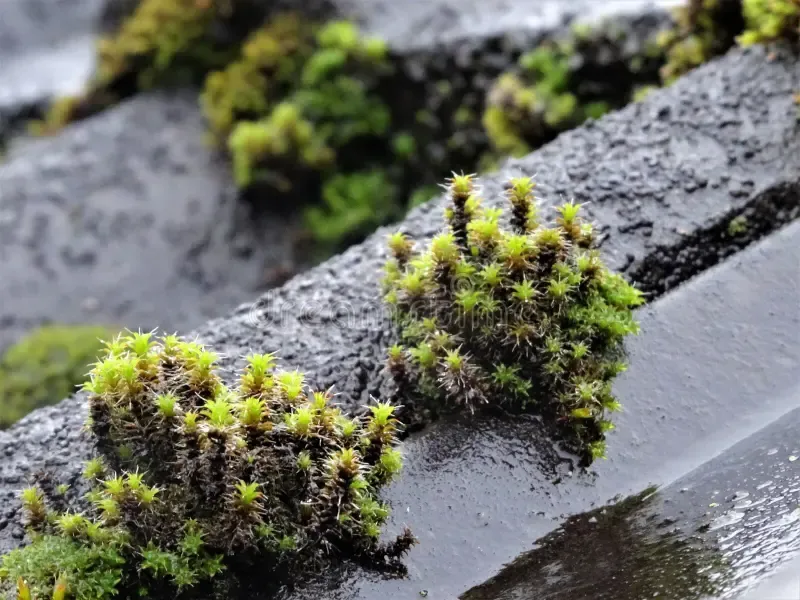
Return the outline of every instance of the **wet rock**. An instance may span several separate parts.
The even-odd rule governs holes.
[[[291,229],[284,218],[272,217],[267,221],[248,214],[248,207],[237,201],[225,164],[216,158],[203,141],[204,123],[192,95],[153,95],[139,97],[92,119],[73,125],[57,138],[37,141],[15,151],[14,157],[0,168],[0,281],[0,313],[8,317],[0,322],[0,350],[22,335],[26,329],[44,322],[91,322],[141,328],[162,327],[183,332],[247,300],[262,289],[267,269],[285,264],[291,253]]]
[[[598,464],[594,480],[576,472],[542,435],[536,419],[503,420],[479,417],[441,422],[407,440],[407,471],[386,493],[394,507],[393,528],[408,521],[423,542],[409,557],[409,580],[377,582],[345,571],[325,583],[339,592],[312,590],[310,597],[413,597],[424,589],[433,597],[452,598],[491,575],[559,523],[551,516],[584,512],[618,494],[636,493],[652,482],[674,480],[775,418],[786,405],[786,390],[796,384],[798,322],[789,307],[796,307],[798,226],[794,225],[642,311],[643,334],[631,342],[631,368],[616,388],[626,407],[609,445],[610,460]],[[537,173],[544,212],[561,200],[557,189],[577,199],[606,234],[602,249],[609,264],[636,278],[654,299],[798,216],[800,209],[800,145],[791,93],[800,84],[800,64],[783,56],[768,62],[765,50],[737,51],[638,104],[567,134],[525,158],[512,161],[482,183],[487,204],[498,203],[507,176]],[[271,352],[305,371],[313,385],[334,386],[344,406],[353,412],[386,383],[380,362],[393,334],[377,295],[388,229],[382,229],[362,244],[290,281],[283,287],[196,330],[200,338],[229,357],[227,365],[247,351]],[[85,417],[84,398],[78,396],[51,408],[36,411],[0,438],[0,505],[14,505],[13,494],[30,470],[57,455],[63,462],[60,473],[74,477],[90,450],[79,429]],[[416,239],[427,239],[441,228],[442,200],[415,209],[400,226]],[[726,175],[729,181],[753,181],[747,196],[731,196],[726,185],[686,192],[684,184],[691,178]],[[752,225],[735,236],[729,234],[730,220],[744,214]],[[0,530],[0,551],[16,544],[13,527]],[[56,430],[75,432],[68,449],[59,447]],[[751,141],[745,150],[738,141],[745,132]],[[648,227],[625,227],[632,222],[647,222]],[[721,105],[719,98],[738,100]]]
[[[486,600],[545,597],[557,600],[632,600],[655,597],[671,600],[698,600],[702,598],[742,598],[741,593],[784,563],[789,567],[781,580],[783,593],[771,582],[746,596],[749,600],[768,598],[790,598],[797,585],[797,560],[789,564],[800,549],[800,537],[796,533],[800,512],[796,505],[796,492],[800,479],[800,471],[786,468],[785,457],[797,444],[797,435],[800,430],[800,410],[792,411],[765,428],[728,449],[685,477],[659,490],[650,490],[607,507],[570,517],[558,530],[537,541],[536,548],[520,555],[490,579],[458,596],[463,600]],[[744,483],[752,492],[738,491],[734,496],[749,495],[749,505],[735,504],[733,499],[709,508],[709,500],[723,496]],[[780,452],[770,455],[766,449],[778,444]],[[598,525],[585,527],[587,519]]]

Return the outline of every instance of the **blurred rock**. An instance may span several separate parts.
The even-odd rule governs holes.
[[[185,331],[248,300],[264,285],[269,269],[285,266],[291,255],[292,228],[285,218],[271,216],[268,222],[248,214],[248,207],[237,200],[225,163],[215,157],[203,139],[205,129],[194,95],[152,94],[138,97],[95,117],[73,125],[55,138],[38,140],[15,150],[14,157],[0,167],[0,316],[0,350],[29,328],[46,321],[106,323],[137,328],[161,327]]]

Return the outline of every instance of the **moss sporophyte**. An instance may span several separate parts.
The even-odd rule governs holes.
[[[642,294],[618,274],[608,271],[595,247],[595,229],[580,217],[581,205],[569,202],[555,209],[551,226],[541,223],[534,195],[534,182],[528,178],[510,179],[506,190],[510,211],[510,228],[502,227],[502,209],[483,207],[472,175],[456,175],[447,183],[451,203],[446,212],[447,227],[419,252],[405,235],[395,232],[388,241],[392,256],[386,264],[383,285],[385,299],[400,330],[402,343],[389,349],[387,367],[394,377],[400,397],[434,407],[500,404],[545,414],[566,436],[568,443],[588,460],[605,455],[605,433],[613,426],[606,415],[621,408],[610,387],[615,376],[625,369],[623,338],[639,331],[631,310],[643,302]]]
[[[34,486],[21,492],[31,544],[4,555],[0,564],[0,590],[23,598],[66,598],[79,600],[145,597],[209,597],[220,580],[229,586],[256,573],[273,573],[276,567],[311,569],[326,557],[350,557],[373,564],[395,563],[416,541],[408,529],[391,544],[377,541],[389,511],[377,492],[400,471],[403,461],[397,446],[398,421],[390,404],[373,404],[364,417],[349,418],[331,403],[331,393],[308,390],[301,372],[277,370],[273,355],[250,355],[233,388],[224,385],[216,366],[218,356],[198,343],[170,336],[157,339],[147,332],[122,336],[108,343],[105,356],[95,366],[85,387],[89,395],[90,427],[99,454],[86,465],[84,476],[91,485],[81,512],[66,509],[58,492],[52,493],[49,486]]]

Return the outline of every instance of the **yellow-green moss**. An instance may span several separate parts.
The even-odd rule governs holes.
[[[97,326],[67,325],[48,325],[36,329],[7,350],[0,359],[0,429],[8,427],[34,409],[58,402],[74,393],[77,385],[84,381],[91,364],[102,351],[102,340],[114,333],[107,328]]]
[[[131,17],[126,20],[117,34],[101,39],[98,43],[98,64],[95,77],[95,87],[109,86],[124,76],[135,74],[139,88],[147,88],[161,82],[165,75],[178,69],[205,70],[221,59],[212,40],[212,27],[214,23],[231,16],[234,9],[235,0],[142,0]]]
[[[286,95],[305,61],[310,57],[313,51],[313,27],[294,13],[285,13],[275,17],[251,35],[242,46],[240,56],[223,70],[215,71],[208,75],[200,100],[213,140],[222,145],[237,122],[246,119],[254,119],[266,116],[274,103]]]
[[[800,38],[800,0],[742,0],[742,7],[747,29],[739,38],[741,45],[750,45],[756,43],[765,43],[783,40],[796,44]]]
[[[46,110],[41,119],[31,122],[29,130],[36,135],[49,135],[57,132],[69,123],[89,116],[140,90],[166,85],[199,84],[206,73],[227,63],[236,44],[236,34],[230,27],[240,0],[141,0],[134,11],[114,34],[102,37],[97,43],[97,65],[91,80],[84,91],[77,96],[55,100]],[[225,30],[225,35],[219,35],[219,30]]]
[[[565,429],[570,441],[588,460],[604,455],[606,431],[612,428],[607,414],[620,408],[612,392],[611,382],[625,367],[622,340],[639,329],[631,310],[643,302],[643,295],[618,274],[610,272],[602,262],[591,223],[581,220],[579,204],[567,203],[555,209],[554,222],[546,227],[538,212],[531,178],[511,179],[505,189],[510,211],[509,228],[504,230],[501,209],[483,208],[474,177],[456,174],[448,183],[450,204],[445,212],[446,228],[421,250],[400,232],[389,237],[390,260],[386,263],[383,285],[384,298],[399,329],[402,343],[389,349],[387,366],[397,385],[399,402],[405,405],[426,405],[439,412],[448,404],[472,409],[488,403],[520,408],[533,407]]]
[[[622,106],[630,101],[636,86],[654,83],[657,79],[653,57],[644,56],[625,59],[619,30],[609,22],[596,27],[581,24],[574,26],[569,34],[558,39],[545,42],[520,57],[516,68],[499,76],[488,94],[482,122],[495,154],[518,156],[525,154],[545,143],[561,132],[574,127],[591,118],[598,118],[613,108]],[[601,52],[613,57],[597,63],[593,58]]]
[[[224,70],[209,74],[201,101],[215,140],[222,143],[227,138],[227,148],[232,157],[237,184],[244,187],[259,180],[277,184],[279,191],[290,192],[293,182],[290,174],[305,180],[305,168],[320,171],[334,167],[337,150],[359,137],[387,138],[390,119],[388,108],[373,92],[378,77],[388,69],[385,45],[379,40],[363,37],[353,23],[338,20],[321,26],[303,22],[295,15],[285,15],[275,19],[254,33],[244,44],[240,58]]]
[[[743,22],[740,0],[689,0],[687,4],[674,11],[675,26],[660,33],[657,42],[666,55],[666,61],[661,70],[661,76],[664,83],[668,85],[687,72],[728,50],[734,44],[735,38],[742,30]]]
[[[318,242],[328,246],[347,242],[353,234],[372,230],[392,219],[401,217],[402,207],[398,200],[398,188],[383,169],[374,170],[344,175],[336,175],[325,182],[322,192],[323,203],[318,206],[310,206],[305,213],[306,224]]]
[[[47,486],[23,489],[21,498],[31,543],[0,558],[0,598],[20,579],[19,591],[44,600],[60,580],[68,597],[78,600],[105,600],[111,598],[157,598],[190,599],[219,597],[207,583],[227,575],[253,590],[296,570],[307,576],[331,557],[355,557],[365,564],[395,565],[417,541],[408,529],[389,544],[378,541],[390,511],[378,494],[402,469],[402,455],[397,447],[398,422],[394,406],[385,403],[369,406],[369,416],[351,418],[334,405],[331,392],[309,390],[300,371],[278,371],[274,355],[249,355],[234,387],[225,386],[217,367],[218,355],[196,342],[167,335],[156,340],[149,332],[121,336],[109,342],[101,360],[97,361],[84,388],[88,395],[89,428],[100,456],[88,462],[83,474],[92,486],[80,513],[68,512]]]

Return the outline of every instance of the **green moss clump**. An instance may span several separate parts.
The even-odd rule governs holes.
[[[737,237],[747,233],[750,224],[748,219],[745,215],[740,215],[733,218],[728,222],[727,233],[729,237]]]
[[[70,325],[47,325],[34,330],[8,349],[0,358],[0,429],[8,427],[36,408],[54,404],[73,394],[85,378],[90,366],[102,352],[102,340],[113,334],[108,328],[98,326]]]
[[[664,31],[658,36],[657,42],[666,54],[665,64],[661,67],[661,76],[664,83],[668,85],[687,72],[719,55],[723,54],[734,45],[737,36],[744,27],[741,0],[688,0],[687,5],[677,8],[674,14],[675,27]]]
[[[232,16],[235,0],[143,0],[114,36],[101,39],[98,43],[98,65],[95,77],[95,85],[99,87],[110,87],[123,78],[133,75],[139,88],[148,88],[164,81],[165,77],[187,72],[202,72],[221,58],[213,42],[212,25]]]
[[[742,0],[742,7],[747,29],[739,38],[739,42],[745,46],[757,43],[767,43],[782,40],[795,44],[800,40],[800,0]]]
[[[383,561],[399,559],[415,541],[408,530],[390,545],[377,541],[389,510],[378,498],[378,491],[401,470],[402,458],[396,446],[398,426],[391,404],[375,404],[364,418],[348,418],[332,405],[330,393],[308,391],[302,373],[277,371],[273,355],[250,355],[234,389],[223,384],[217,369],[218,356],[198,343],[170,336],[159,339],[141,333],[122,336],[108,343],[106,356],[96,364],[85,387],[89,394],[90,426],[101,458],[90,461],[84,474],[94,485],[86,497],[90,508],[81,514],[50,508],[55,502],[36,487],[24,490],[22,498],[32,543],[5,556],[0,565],[0,578],[9,583],[22,579],[36,597],[47,597],[57,582],[65,585],[67,597],[98,600],[113,597],[209,597],[209,587],[224,571],[234,583],[252,582],[254,574],[266,573],[265,579],[291,567],[308,569],[330,555]]]
[[[254,32],[245,41],[237,58],[223,69],[208,73],[200,100],[214,142],[223,147],[235,125],[242,120],[253,120],[267,116],[272,107],[290,93],[304,64],[314,52],[314,28],[294,13],[285,13],[276,16]]]
[[[562,46],[546,44],[521,57],[520,65],[524,73],[533,77],[533,84],[527,84],[520,75],[508,72],[499,78],[490,92],[483,120],[484,127],[497,151],[515,156],[522,155],[530,151],[529,139],[546,140],[549,130],[565,129],[577,124],[582,120],[576,95],[570,91],[569,55]]]
[[[389,71],[385,45],[377,39],[362,37],[353,23],[338,21],[319,26],[301,22],[298,16],[284,15],[272,21],[254,33],[245,43],[240,60],[232,63],[224,70],[209,75],[201,100],[215,140],[226,143],[234,164],[237,183],[244,188],[256,182],[274,183],[277,173],[287,173],[278,189],[284,191],[291,189],[293,180],[304,180],[311,172],[342,170],[336,154],[358,139],[387,137],[390,120],[388,109],[374,92],[381,75]]]
[[[610,21],[599,26],[576,25],[568,35],[542,44],[519,58],[518,68],[499,77],[489,92],[482,122],[494,150],[504,155],[521,156],[549,141],[561,132],[574,127],[591,118],[597,119],[613,108],[619,108],[631,101],[637,87],[658,82],[658,56],[627,57],[622,33]]]
[[[323,203],[319,206],[310,206],[305,213],[306,225],[316,241],[327,246],[333,246],[346,243],[363,232],[372,230],[390,220],[401,216],[397,187],[383,170],[375,169],[370,171],[334,176],[326,181],[322,190]]]
[[[612,426],[606,414],[620,407],[611,390],[612,379],[625,368],[622,340],[639,329],[631,310],[644,301],[640,292],[604,265],[594,245],[594,229],[579,217],[580,205],[568,203],[558,208],[554,225],[541,225],[533,197],[534,182],[527,178],[511,179],[507,193],[511,208],[511,230],[501,227],[501,210],[481,207],[472,176],[460,175],[448,182],[451,204],[446,213],[448,227],[422,251],[415,251],[412,242],[398,232],[389,239],[392,256],[385,267],[384,296],[401,331],[402,344],[389,349],[388,367],[397,382],[400,397],[409,397],[435,408],[446,404],[473,407],[488,403],[537,410],[566,432],[569,443],[589,460],[604,455],[604,433]]]
[[[80,96],[56,100],[49,108],[41,120],[32,122],[30,129],[32,133],[42,135],[55,133],[68,123],[87,117],[140,90],[158,86],[182,84],[199,84],[206,73],[227,63],[230,59],[231,48],[237,47],[237,40],[251,27],[242,16],[241,7],[246,3],[239,0],[142,0],[116,33],[102,38],[97,42],[97,66],[88,87]]]
[[[374,227],[400,215],[396,174],[386,170],[394,162],[406,160],[415,153],[414,140],[408,133],[391,134],[391,114],[377,92],[382,80],[392,72],[384,42],[363,36],[352,22],[336,21],[321,25],[302,21],[296,14],[279,15],[248,37],[239,58],[224,70],[209,74],[201,100],[215,142],[227,150],[233,163],[235,180],[243,190],[264,190],[272,202],[301,204],[309,197],[321,197],[322,206],[309,208],[304,218],[313,239],[331,249],[356,240]]]

